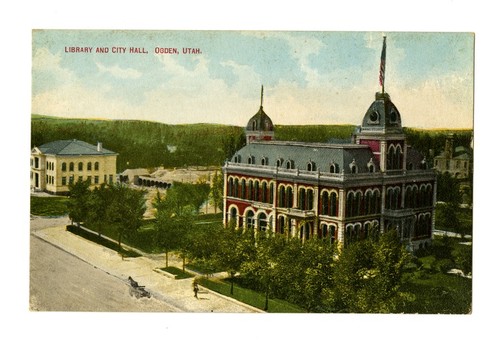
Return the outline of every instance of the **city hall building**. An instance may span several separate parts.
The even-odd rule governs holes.
[[[408,145],[403,129],[401,115],[388,93],[377,92],[373,102],[364,115],[352,138],[344,143],[310,143],[279,141],[274,139],[274,126],[271,119],[263,110],[262,97],[260,109],[249,121],[245,129],[247,144],[239,150],[224,165],[224,209],[223,222],[227,226],[273,232],[303,239],[318,238],[332,242],[337,241],[341,248],[359,239],[373,237],[392,229],[396,229],[402,241],[412,250],[430,245],[435,221],[436,175],[421,154]]]
[[[75,182],[88,180],[92,189],[104,183],[114,183],[116,180],[116,162],[118,154],[102,147],[102,143],[97,143],[97,145],[92,145],[83,141],[74,139],[72,140],[60,140],[47,143],[32,149],[30,161],[30,176],[31,190],[36,191],[42,191],[54,194],[69,194],[69,185]]]

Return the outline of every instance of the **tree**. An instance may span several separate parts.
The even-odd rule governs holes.
[[[401,286],[403,275],[403,268],[410,260],[410,254],[404,249],[397,236],[397,232],[393,230],[382,234],[379,241],[363,240],[351,244],[341,252],[333,270],[333,277],[334,285],[329,291],[327,304],[332,311],[363,313],[387,313],[394,312],[401,301],[407,298],[401,291]]]
[[[254,258],[255,251],[254,240],[250,232],[245,232],[241,229],[236,229],[231,225],[220,230],[219,238],[217,237],[218,246],[216,250],[213,258],[217,266],[218,267],[228,272],[230,276],[231,288],[230,293],[233,294],[234,290],[234,280],[235,276],[241,269],[244,263],[249,261]]]
[[[210,195],[209,197],[210,201],[214,207],[214,213],[216,213],[218,209],[222,211],[223,207],[223,200],[224,180],[224,176],[217,171],[216,171],[212,179],[212,181],[210,189]]]
[[[143,216],[146,209],[144,194],[145,192],[129,188],[123,184],[117,183],[109,186],[107,191],[104,196],[106,200],[105,220],[109,225],[117,230],[119,236],[118,239],[119,247],[121,250],[121,244],[123,236],[129,236],[136,232],[141,225]]]
[[[450,175],[448,172],[438,174],[437,179],[437,200],[439,201],[451,203],[458,205],[461,200],[460,188],[458,180]]]
[[[107,198],[107,189],[105,184],[101,184],[100,186],[93,189],[90,193],[88,200],[88,207],[87,214],[85,220],[85,224],[93,226],[96,228],[100,238],[104,226],[107,223],[105,219],[106,218]]]
[[[277,275],[276,265],[277,265],[276,255],[280,253],[284,244],[283,242],[276,242],[275,239],[263,231],[258,237],[254,245],[255,251],[253,256],[242,263],[241,268],[242,273],[254,279],[258,284],[257,288],[265,292],[265,303],[264,310],[268,311],[269,296],[275,286]]]
[[[156,226],[157,244],[165,250],[166,266],[168,268],[168,255],[170,251],[176,250],[181,251],[183,258],[183,269],[184,271],[185,257],[187,250],[187,246],[188,232],[192,229],[194,221],[194,217],[202,203],[200,198],[194,189],[198,185],[180,183],[175,182],[173,186],[168,190],[164,199],[158,195],[154,204],[156,211]]]
[[[69,217],[73,223],[77,222],[76,223],[78,227],[80,227],[80,223],[86,220],[87,216],[89,212],[90,185],[89,181],[83,181],[79,180],[76,182],[69,184],[69,196],[68,205]]]

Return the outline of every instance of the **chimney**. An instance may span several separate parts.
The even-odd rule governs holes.
[[[97,145],[97,150],[98,152],[102,152],[102,142],[98,142]]]

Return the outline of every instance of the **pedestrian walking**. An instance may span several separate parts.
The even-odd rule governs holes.
[[[198,293],[199,289],[198,284],[195,280],[193,283],[193,285],[194,297],[198,299]]]

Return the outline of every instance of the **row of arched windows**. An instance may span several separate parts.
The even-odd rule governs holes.
[[[415,208],[429,206],[433,206],[433,189],[431,184],[423,184],[419,186],[415,185],[407,186],[405,189],[405,207],[410,208]]]
[[[274,195],[274,183],[269,183],[266,181],[240,179],[232,177],[228,179],[227,194],[228,196],[262,202],[265,203],[272,203]]]
[[[368,221],[363,224],[359,223],[349,224],[346,225],[345,233],[344,238],[345,236],[345,242],[347,245],[351,243],[359,240],[368,239],[378,240],[380,233],[380,226],[378,221]]]
[[[433,188],[431,184],[427,183],[428,184],[422,184],[418,187],[416,184],[405,187],[405,201],[404,206],[407,208],[415,208],[433,206]],[[387,190],[385,206],[387,210],[388,209],[396,210],[401,208],[402,204],[401,199],[401,187],[388,187]]]
[[[380,213],[381,209],[381,197],[379,189],[366,189],[364,196],[361,190],[353,191],[348,191],[346,199],[346,217],[351,217],[365,215],[376,214]]]
[[[389,147],[387,155],[387,169],[390,170],[399,170],[403,168],[403,153],[402,148],[400,144],[395,145],[391,144]]]
[[[230,225],[234,227],[244,228],[252,230],[257,230],[263,232],[269,231],[272,224],[272,217],[263,212],[255,213],[252,209],[248,209],[243,216],[238,216],[238,209],[232,206],[229,210],[228,220]],[[332,244],[337,238],[337,229],[336,225],[323,223],[314,232],[314,227],[311,222],[307,222],[300,225],[296,232],[296,236],[305,240],[310,239],[313,235]],[[292,236],[292,226],[291,219],[286,217],[283,215],[279,215],[276,220],[276,225],[275,232],[284,235]]]
[[[77,162],[77,167],[78,171],[83,171],[84,167],[84,163],[83,162],[79,162],[78,164]],[[75,171],[75,164],[74,162],[70,162],[69,165],[69,171]],[[61,170],[64,171],[68,171],[67,164],[68,163],[64,162],[61,165]],[[92,162],[87,162],[86,169],[88,171],[92,171],[92,166]],[[95,162],[93,165],[94,165],[94,171],[98,171],[99,169],[99,162]]]

